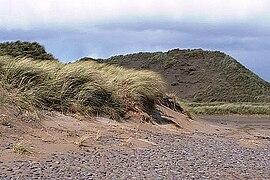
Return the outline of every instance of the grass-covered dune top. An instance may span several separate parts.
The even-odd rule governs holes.
[[[162,75],[170,91],[174,92],[179,97],[190,101],[201,102],[213,102],[217,101],[222,102],[270,102],[270,84],[259,77],[231,57],[223,53],[216,51],[205,51],[200,49],[190,50],[183,50],[175,49],[167,52],[141,53],[115,56],[105,60],[100,59],[96,61],[119,65],[128,68],[145,69],[154,71]],[[87,58],[83,58],[82,60],[87,60]]]
[[[0,98],[1,105],[6,104],[14,104],[21,109],[34,111],[42,109],[49,110],[55,110],[68,113],[77,113],[85,115],[107,115],[114,119],[118,119],[129,111],[143,111],[147,112],[153,108],[155,103],[162,98],[164,85],[161,77],[156,73],[148,71],[137,71],[91,61],[84,61],[66,64],[57,61],[43,60],[34,60],[27,58],[13,58],[9,56],[0,56],[0,92],[2,95]]]
[[[0,43],[0,56],[3,56],[8,55],[14,57],[27,57],[31,58],[35,60],[55,60],[55,59],[52,54],[47,53],[44,47],[36,42],[25,42],[17,41],[15,42],[10,42]]]

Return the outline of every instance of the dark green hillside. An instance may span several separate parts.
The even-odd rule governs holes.
[[[230,102],[270,102],[270,84],[262,79],[239,63],[233,58],[225,54],[218,51],[205,51],[200,49],[190,50],[183,50],[175,49],[167,52],[143,53],[115,56],[105,60],[98,60],[96,61],[119,65],[124,67],[138,69],[148,69],[160,73],[163,77],[167,84],[169,91],[176,93],[177,96],[190,101],[201,102],[211,102],[215,101]],[[83,60],[87,60],[85,57]]]
[[[56,59],[52,56],[54,55],[48,54],[45,50],[45,48],[41,45],[35,42],[25,42],[17,41],[15,42],[10,42],[0,43],[0,56],[8,55],[14,57],[23,57],[32,58],[36,60],[54,60]]]
[[[92,58],[84,58],[80,60],[86,60],[97,61],[103,63],[116,64],[128,68],[141,69],[145,69],[157,72],[162,75],[167,84],[168,92],[173,92],[179,97],[189,101],[202,102],[213,102],[217,101],[228,102],[270,102],[270,84],[259,77],[231,57],[218,51],[205,51],[200,49],[190,50],[183,50],[176,49],[166,52],[144,53],[138,53],[126,55],[114,56],[108,59],[100,59],[96,60]],[[14,57],[25,57],[40,60],[55,60],[54,57],[46,52],[44,47],[35,42],[25,42],[18,41],[12,42],[0,43],[0,56],[8,55]]]

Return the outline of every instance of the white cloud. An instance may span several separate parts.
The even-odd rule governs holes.
[[[269,12],[270,6],[270,1],[266,0],[0,0],[0,28],[15,29],[19,28],[26,29],[30,29],[33,27],[41,27],[61,26],[90,25],[102,24],[114,21],[130,21],[134,20],[138,21],[147,20],[156,20],[189,21],[223,22],[226,21],[263,21],[270,18]]]

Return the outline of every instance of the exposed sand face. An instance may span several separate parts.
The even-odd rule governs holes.
[[[195,117],[193,120],[182,114],[173,111],[165,107],[156,107],[161,112],[158,120],[143,123],[135,114],[129,121],[121,122],[116,122],[106,118],[98,117],[90,119],[81,119],[57,113],[48,113],[38,120],[20,115],[13,115],[17,112],[1,110],[0,141],[0,178],[19,178],[23,179],[36,178],[55,179],[59,178],[90,179],[128,179],[132,178],[151,179],[193,179],[215,178],[220,179],[266,179],[270,178],[269,153],[270,147],[269,134],[270,122],[269,117],[263,117],[221,116]],[[31,149],[31,153],[22,155],[13,152],[12,147],[20,142]],[[81,139],[82,147],[78,146]]]
[[[107,146],[99,142],[101,139],[104,141],[112,139],[118,142],[107,148],[146,148],[151,146],[155,146],[158,142],[151,142],[145,138],[149,133],[180,134],[202,138],[206,138],[210,136],[216,136],[220,139],[227,138],[236,138],[240,145],[253,147],[262,146],[268,143],[270,135],[270,118],[267,116],[213,116],[207,116],[195,117],[192,120],[185,115],[174,111],[166,107],[158,106],[157,109],[160,113],[156,121],[152,121],[148,123],[142,122],[135,116],[128,121],[122,122],[117,122],[106,118],[98,117],[90,119],[81,119],[57,113],[50,113],[46,112],[47,115],[42,115],[42,119],[38,120],[33,117],[19,114],[14,110],[6,110],[2,109],[0,113],[0,133],[0,145],[1,149],[0,156],[0,160],[6,162],[18,159],[38,159],[43,158],[53,153],[66,153],[72,151],[79,152],[78,141],[82,141],[82,146],[93,148],[91,147]],[[31,149],[32,153],[25,155],[19,155],[13,152],[12,147],[20,143]]]

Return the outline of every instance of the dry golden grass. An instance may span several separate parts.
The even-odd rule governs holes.
[[[148,71],[141,71],[129,70],[111,65],[97,63],[84,61],[66,64],[61,63],[57,61],[49,61],[43,60],[41,61],[24,58],[14,58],[3,56],[0,59],[0,83],[3,89],[7,90],[9,99],[18,107],[30,111],[36,111],[41,109],[56,110],[66,113],[79,113],[85,115],[91,115],[102,114],[107,115],[111,118],[118,119],[123,116],[126,111],[139,109],[146,110],[149,108],[162,97],[164,86],[162,78],[156,73]]]
[[[74,145],[75,143],[78,147],[82,147],[85,146],[85,141],[90,137],[82,136],[80,137],[79,137],[77,141],[74,142]]]
[[[23,154],[30,154],[32,152],[30,148],[27,144],[28,143],[21,141],[23,142],[20,142],[14,145],[12,149],[14,153]]]

